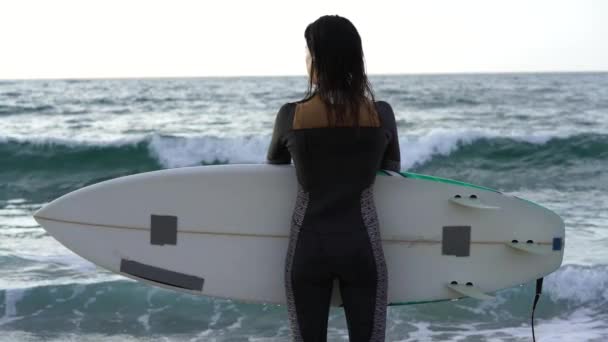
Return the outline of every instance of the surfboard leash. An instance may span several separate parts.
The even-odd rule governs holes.
[[[533,342],[535,342],[534,319],[534,315],[536,306],[540,297],[542,290],[543,279],[542,277],[536,280],[536,291],[532,309],[531,318],[531,326],[532,330]]]

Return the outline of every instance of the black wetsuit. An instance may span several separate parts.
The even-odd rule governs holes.
[[[326,341],[330,300],[334,276],[338,278],[351,342],[384,341],[385,331],[387,296],[387,275],[373,196],[373,186],[378,169],[400,171],[400,154],[394,114],[388,103],[380,101],[374,104],[381,120],[381,127],[360,127],[359,132],[354,127],[323,127],[294,129],[292,125],[296,103],[288,103],[282,106],[277,115],[267,158],[270,164],[288,164],[293,157],[298,183],[297,197],[291,223],[290,238],[285,266],[285,288],[293,341],[314,342]]]

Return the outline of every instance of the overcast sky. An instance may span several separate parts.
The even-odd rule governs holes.
[[[0,5],[0,79],[29,78],[82,78],[267,75],[305,75],[303,32],[307,24],[326,14],[338,14],[346,17],[354,23],[362,37],[368,72],[372,74],[541,71],[608,71],[608,0],[476,0],[362,1],[216,0],[212,1],[96,0],[1,0]]]

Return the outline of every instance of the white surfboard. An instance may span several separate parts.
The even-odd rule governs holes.
[[[292,165],[249,164],[187,167],[149,172],[122,177],[94,184],[61,196],[36,212],[33,217],[55,238],[77,254],[106,269],[146,283],[189,293],[254,302],[285,304],[284,266],[297,187],[295,169]],[[388,305],[399,305],[453,299],[468,296],[482,299],[491,298],[487,293],[528,282],[551,273],[561,265],[564,248],[564,221],[553,212],[534,203],[489,189],[451,180],[403,172],[379,171],[374,188],[374,195],[388,271]],[[331,305],[342,305],[338,287],[335,283]]]

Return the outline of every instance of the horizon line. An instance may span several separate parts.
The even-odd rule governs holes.
[[[22,78],[0,78],[0,81],[50,81],[54,80],[59,81],[82,80],[141,80],[164,79],[188,79],[247,78],[277,78],[300,77],[307,77],[307,74],[292,74],[260,75],[252,74],[250,75],[215,75],[193,76],[184,75],[178,76],[132,76],[88,77],[44,77]],[[370,77],[379,76],[445,76],[468,75],[491,75],[536,74],[595,74],[608,73],[608,70],[541,70],[537,71],[478,71],[456,72],[431,72],[377,73],[369,73],[366,75]]]

